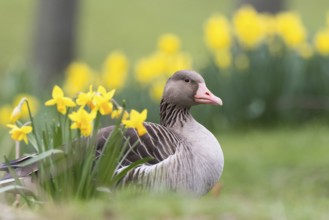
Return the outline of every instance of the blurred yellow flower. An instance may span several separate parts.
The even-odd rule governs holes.
[[[153,100],[158,101],[160,101],[162,97],[164,87],[165,87],[166,82],[163,78],[163,80],[158,80],[151,84],[150,91],[149,89],[150,96]]]
[[[305,28],[298,14],[291,12],[284,12],[279,14],[278,13],[276,20],[277,31],[279,35],[283,40],[289,47],[296,48],[305,42],[307,33]]]
[[[71,97],[75,95],[79,92],[84,90],[84,89],[88,88],[88,86],[96,81],[96,76],[90,68],[86,63],[78,62],[74,62],[69,65],[69,66],[66,71],[66,76],[63,87],[64,91]]]
[[[96,117],[96,113],[97,112],[93,111],[90,113],[89,113],[82,107],[80,107],[78,111],[72,112],[73,113],[69,114],[69,117],[72,121],[71,129],[79,129],[82,135],[86,137],[90,136],[93,130],[93,121]]]
[[[147,109],[145,109],[140,113],[135,110],[131,110],[130,115],[129,113],[130,117],[128,120],[122,120],[122,122],[125,126],[127,128],[132,128],[136,129],[139,136],[141,136],[147,133],[147,131],[144,125],[145,124],[143,124],[147,117]]]
[[[168,34],[164,34],[159,38],[158,43],[158,49],[163,52],[168,54],[172,54],[177,53],[180,49],[180,40],[175,34],[167,33]]]
[[[248,6],[244,6],[237,10],[235,14],[234,13],[233,21],[235,33],[241,45],[247,48],[248,49],[253,49],[255,48],[263,41],[266,34],[266,26],[263,19],[262,18],[252,7]]]
[[[55,85],[52,92],[52,99],[48,100],[45,104],[46,106],[57,105],[57,111],[65,115],[67,111],[67,107],[74,107],[76,104],[69,98],[68,97],[64,97],[64,94],[62,90],[59,86]]]
[[[29,119],[29,115],[28,108],[26,103],[24,104],[23,104],[27,99],[31,112],[31,113],[35,114],[38,111],[39,107],[39,102],[37,98],[31,95],[22,93],[24,94],[18,94],[15,98],[13,102],[13,106],[17,106],[21,105],[20,113],[21,114],[17,117],[25,119]],[[12,123],[16,121],[17,120],[12,120],[11,119]]]
[[[207,20],[204,26],[205,37],[205,41],[208,47],[213,50],[218,50],[229,49],[231,45],[231,32],[229,23],[226,17],[225,17],[221,15],[214,15]]]
[[[12,112],[12,107],[9,105],[5,105],[0,107],[0,125],[6,125],[6,124],[10,123],[10,119]]]
[[[164,58],[165,57],[159,54],[161,53],[156,53],[149,57],[143,58],[137,62],[136,69],[135,68],[136,76],[136,80],[140,83],[145,85],[151,82],[156,78],[160,76],[165,72],[166,62]]]
[[[102,77],[103,81],[108,88],[115,89],[119,89],[123,87],[125,83],[128,71],[128,60],[126,57],[123,53],[119,51],[116,51],[108,55],[103,65],[103,70]]]
[[[215,64],[222,69],[226,69],[231,66],[232,60],[232,55],[230,51],[231,50],[218,50],[217,52],[216,50],[214,55],[215,60]]]
[[[111,118],[113,119],[117,119],[121,116],[123,109],[124,108],[120,107],[117,109],[112,111]],[[129,114],[126,110],[123,114],[123,116],[122,120],[127,120],[129,118]]]
[[[191,58],[186,54],[181,52],[170,56],[165,56],[163,57],[165,65],[164,71],[164,75],[162,75],[166,78],[171,75],[178,70],[189,69],[191,69]]]
[[[324,56],[328,56],[329,54],[329,26],[328,28],[318,31],[315,36],[314,43],[315,48],[318,53]]]
[[[23,126],[19,128],[19,127],[13,124],[8,124],[7,127],[11,128],[10,132],[9,133],[11,134],[11,138],[16,141],[20,141],[24,140],[24,141],[27,145],[28,141],[27,134],[31,133],[32,131],[32,127],[27,125],[23,125]]]
[[[235,65],[237,69],[243,71],[243,70],[247,70],[249,68],[250,64],[250,63],[249,59],[247,55],[243,53],[241,53],[237,55],[235,59]]]
[[[108,92],[107,92],[105,88],[101,86],[99,86],[96,94],[94,97],[94,102],[97,107],[99,112],[103,115],[111,114],[113,110],[113,105],[111,101],[112,97],[113,98],[115,91],[114,89]]]
[[[191,58],[186,54],[181,52],[174,54],[169,55],[159,51],[153,54],[149,57],[143,58],[137,62],[135,70],[136,75],[136,79],[140,84],[146,85],[152,82],[157,79],[162,77],[166,78],[178,70],[187,69],[191,69],[192,64]]]
[[[97,92],[93,91],[93,87],[91,84],[89,87],[89,91],[85,93],[82,93],[84,92],[79,93],[77,100],[76,98],[76,103],[81,106],[84,107],[84,106],[88,106],[91,110],[95,110],[96,106],[96,104],[94,98],[94,97],[96,93]]]

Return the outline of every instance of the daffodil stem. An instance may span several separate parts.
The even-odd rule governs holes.
[[[15,157],[17,160],[20,156],[20,143],[19,141],[15,141]],[[20,194],[16,194],[15,204],[14,202],[15,207],[18,207],[20,203]]]
[[[40,151],[40,146],[41,146],[39,138],[37,136],[36,130],[34,122],[31,111],[29,103],[27,99],[25,101],[27,106],[30,119],[31,120],[32,132],[35,137],[37,143],[38,151]]]
[[[112,98],[111,101],[116,107],[117,108],[121,107],[116,100]]]
[[[15,157],[17,160],[20,156],[20,145],[19,141],[15,141]]]

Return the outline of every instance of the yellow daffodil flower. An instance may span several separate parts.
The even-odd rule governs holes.
[[[153,81],[156,78],[161,77],[161,75],[165,72],[166,66],[166,62],[164,57],[162,53],[156,53],[151,56],[140,59],[137,63],[135,71],[136,71],[136,80],[140,83],[144,85],[149,83]]]
[[[97,79],[96,80],[96,75],[88,65],[88,64],[81,62],[72,62],[68,67],[66,71],[65,79],[63,88],[66,93],[70,96],[72,97],[78,93],[78,92],[83,91],[92,83],[94,83]]]
[[[264,39],[266,34],[266,26],[264,21],[261,16],[257,13],[255,9],[249,6],[246,6],[242,7],[234,14],[233,21],[236,36],[241,44],[241,45],[248,49],[253,49],[257,47]]]
[[[279,35],[283,40],[286,44],[288,46],[294,48],[296,48],[306,41],[307,34],[306,30],[298,14],[291,12],[283,12],[277,15],[276,22],[277,31]]]
[[[180,40],[176,35],[169,33],[161,36],[158,41],[158,46],[159,50],[163,52],[168,54],[172,54],[177,53],[180,49]]]
[[[93,130],[93,121],[96,117],[96,113],[97,112],[93,111],[90,113],[89,113],[84,109],[81,106],[78,111],[72,112],[73,113],[69,114],[69,117],[73,122],[71,126],[71,129],[79,129],[82,135],[86,137],[90,136]]]
[[[117,109],[112,111],[111,116],[112,119],[117,119],[121,116],[123,109],[124,108],[120,107]],[[126,110],[123,115],[122,121],[123,120],[127,120],[129,118],[129,114]]]
[[[80,93],[77,98],[76,103],[81,106],[88,106],[91,110],[95,110],[96,106],[94,99],[96,93],[97,92],[93,91],[93,87],[94,86],[90,85],[89,90],[87,93]]]
[[[229,23],[226,17],[225,17],[221,15],[215,15],[210,18],[207,21],[204,27],[205,37],[205,41],[208,47],[213,50],[223,50],[223,49],[227,50],[230,48],[231,44],[231,32]]]
[[[24,141],[27,145],[28,141],[27,134],[31,133],[32,131],[32,127],[30,126],[25,125],[21,127],[20,128],[13,124],[8,124],[7,127],[11,128],[10,132],[9,133],[11,134],[11,138],[16,141],[20,141],[24,140]]]
[[[58,85],[54,86],[52,93],[52,99],[48,100],[45,104],[46,106],[57,105],[57,111],[65,115],[67,111],[67,107],[74,107],[76,104],[73,102],[71,98],[65,97],[64,98],[64,94],[62,90]]]
[[[125,83],[128,71],[128,69],[129,65],[128,60],[125,55],[121,52],[120,51],[116,51],[110,54],[109,54],[104,63],[103,68],[102,78],[105,85],[109,88],[119,89],[123,87]]]
[[[139,136],[141,136],[147,133],[147,131],[144,125],[145,124],[143,124],[147,117],[147,109],[145,109],[140,113],[135,110],[131,110],[130,115],[130,116],[129,120],[122,120],[122,122],[125,126],[127,128],[132,128],[136,129]]]
[[[99,86],[96,94],[94,97],[94,102],[97,107],[97,108],[102,115],[104,115],[111,114],[111,113],[113,109],[113,105],[111,101],[112,97],[113,98],[115,91],[116,90],[112,90],[108,92],[107,92],[105,88],[101,86]]]

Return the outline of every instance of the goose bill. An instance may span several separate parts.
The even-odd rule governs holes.
[[[194,97],[195,102],[200,104],[204,104],[221,105],[219,106],[223,105],[223,103],[221,99],[213,94],[206,86],[205,83],[199,83],[198,85],[198,89]]]

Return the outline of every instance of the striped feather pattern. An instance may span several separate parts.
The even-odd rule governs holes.
[[[162,99],[160,105],[160,124],[166,127],[173,127],[179,125],[177,126],[183,127],[184,124],[191,115],[190,116],[189,110],[190,109],[186,108],[179,107],[176,105],[166,102]]]
[[[130,164],[138,160],[148,157],[153,158],[147,164],[156,164],[162,161],[175,153],[177,146],[179,146],[182,141],[180,137],[175,133],[169,129],[161,125],[153,123],[144,123],[147,130],[146,134],[140,137],[138,135],[135,129],[127,129],[124,135],[125,139],[128,140],[129,147],[128,147],[126,156],[122,162],[121,166],[125,166]],[[108,137],[113,129],[112,125],[111,127],[102,128],[100,133],[98,147],[98,153],[100,153],[105,142]]]

